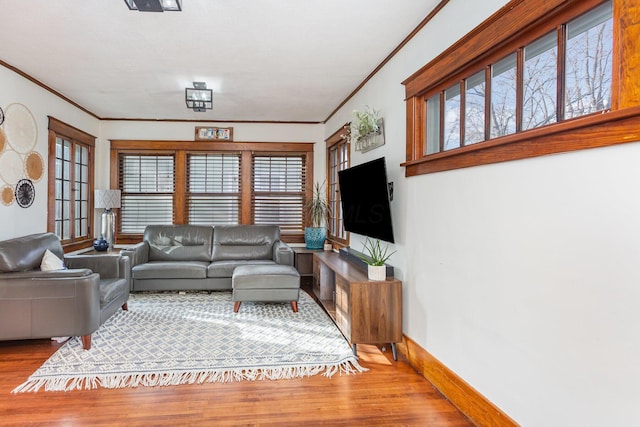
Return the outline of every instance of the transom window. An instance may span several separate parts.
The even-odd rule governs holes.
[[[640,114],[640,85],[637,78],[637,65],[640,61],[634,16],[626,12],[636,4],[623,0],[584,0],[579,2],[523,0],[512,0],[483,23],[404,81],[407,107],[407,159],[404,165],[408,176],[629,142],[635,120]]]
[[[611,104],[613,31],[612,26],[612,2],[608,1],[594,9],[562,25],[514,52],[444,89],[426,97],[426,133],[425,154],[433,154],[543,126],[608,109]]]

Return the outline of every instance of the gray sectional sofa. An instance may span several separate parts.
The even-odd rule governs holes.
[[[203,290],[232,290],[232,274],[236,267],[246,265],[293,265],[294,259],[293,250],[285,243],[280,240],[280,229],[276,226],[242,225],[212,226],[186,225],[150,225],[144,230],[143,241],[120,252],[131,260],[131,291]]]
[[[11,340],[65,336],[81,336],[84,349],[89,349],[91,345],[91,334],[121,307],[126,310],[129,293],[129,259],[115,255],[101,255],[65,256],[59,239],[52,233],[39,233],[0,242],[0,340]],[[47,250],[64,262],[64,268],[44,272],[41,268],[43,258]]]

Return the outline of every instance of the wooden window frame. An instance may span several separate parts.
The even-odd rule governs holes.
[[[331,203],[331,197],[330,192],[332,184],[331,163],[331,152],[334,150],[340,150],[340,147],[346,147],[347,159],[346,158],[347,167],[349,167],[351,162],[349,135],[350,123],[345,123],[344,125],[325,140],[326,146],[326,174],[327,178],[326,189],[327,202]],[[345,231],[346,238],[343,239],[330,232],[334,229],[332,227],[337,227],[337,223],[341,222],[344,224],[343,219],[339,217],[339,212],[329,212],[329,220],[333,221],[333,226],[331,227],[327,226],[327,239],[334,248],[339,248],[349,246],[350,242],[350,233]],[[339,188],[337,181],[336,186],[338,194],[336,200],[340,203]],[[344,225],[342,226],[344,232]]]
[[[612,145],[640,140],[640,83],[637,78],[640,68],[640,26],[639,20],[640,0],[613,0],[613,47],[612,106],[607,110],[488,140],[449,151],[425,155],[425,117],[424,96],[442,88],[446,88],[484,68],[557,27],[605,2],[601,0],[568,1],[564,0],[513,0],[433,60],[404,81],[406,97],[406,160],[403,164],[406,176],[411,176],[572,151]]]
[[[56,139],[60,138],[70,141],[73,145],[72,149],[70,171],[70,181],[74,182],[75,172],[75,146],[81,145],[88,149],[88,190],[87,199],[88,203],[87,222],[87,237],[75,237],[75,226],[71,225],[71,239],[60,239],[64,251],[69,252],[90,246],[93,241],[94,217],[94,168],[95,164],[94,155],[96,137],[52,117],[48,115],[48,178],[47,231],[55,233],[56,173]],[[75,221],[75,199],[72,199],[70,205],[70,220]],[[71,191],[72,198],[75,191]]]
[[[241,208],[239,224],[252,224],[252,153],[257,152],[280,153],[304,153],[307,177],[313,177],[313,143],[255,142],[220,142],[186,141],[138,140],[111,140],[110,161],[110,180],[111,188],[119,188],[119,166],[118,161],[120,154],[137,154],[174,153],[175,163],[174,224],[188,224],[187,190],[187,154],[192,153],[223,152],[241,153]],[[119,221],[116,226],[117,243],[130,244],[140,242],[143,234],[123,234],[119,232],[120,226]],[[299,234],[286,234],[281,237],[288,243],[304,243],[304,233]],[[313,187],[311,178],[305,181],[305,197],[307,201],[311,196]],[[308,224],[307,218],[304,225]]]

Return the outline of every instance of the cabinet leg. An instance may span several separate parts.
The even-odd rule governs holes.
[[[393,357],[394,361],[397,361],[397,350],[396,343],[391,343]]]
[[[352,345],[352,351],[355,357],[356,355],[357,357],[357,346],[354,342]]]

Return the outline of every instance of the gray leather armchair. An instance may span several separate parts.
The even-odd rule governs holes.
[[[54,337],[59,336],[81,336],[84,349],[90,349],[92,333],[121,307],[126,311],[130,285],[130,275],[129,258],[110,255],[85,255],[65,257],[59,239],[53,233],[40,233],[0,242],[0,340],[11,340]],[[68,269],[42,272],[39,265],[47,248],[63,261]]]

